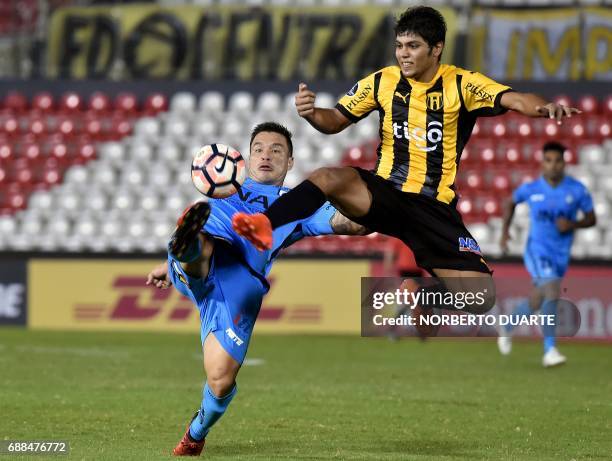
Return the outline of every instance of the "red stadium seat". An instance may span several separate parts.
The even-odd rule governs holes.
[[[480,205],[478,208],[488,217],[495,216],[499,216],[501,213],[501,209],[499,201],[497,197],[492,196],[480,197]]]
[[[54,102],[53,95],[48,92],[42,92],[37,94],[36,94],[32,100],[32,109],[39,112],[43,114],[47,114],[54,109]]]
[[[3,108],[7,109],[11,112],[16,113],[22,113],[28,109],[28,102],[26,98],[22,93],[15,91],[10,91],[5,97],[3,103]]]
[[[47,128],[47,123],[46,119],[32,116],[28,121],[28,129],[29,133],[30,133],[36,137],[40,137],[44,136],[47,132],[48,126]]]
[[[507,172],[503,171],[502,172],[498,172],[494,174],[491,180],[491,183],[494,191],[502,195],[507,193],[510,189],[511,183],[510,176]]]
[[[113,140],[117,140],[122,138],[131,134],[133,130],[133,123],[129,119],[119,118],[112,118],[111,126],[109,134],[109,138]]]
[[[76,136],[80,131],[80,127],[78,122],[76,118],[68,117],[69,116],[58,117],[57,124],[57,131],[62,134],[63,138],[70,138]]]
[[[138,104],[137,99],[135,95],[131,93],[122,92],[117,95],[114,101],[114,110],[128,114],[134,114],[138,112]]]
[[[612,114],[612,95],[610,95],[605,98],[603,106],[603,111],[604,115],[608,115]]]
[[[80,95],[74,92],[69,92],[62,95],[59,106],[60,111],[69,113],[71,112],[80,111],[82,108],[82,99]]]
[[[553,100],[555,103],[560,104],[567,106],[573,106],[573,103],[570,97],[566,95],[557,95]]]
[[[33,143],[22,143],[20,150],[20,158],[26,158],[30,160],[34,160],[41,157],[41,148],[39,144]]]
[[[15,116],[10,116],[5,118],[2,125],[1,130],[6,136],[10,138],[15,137],[19,135],[20,127],[19,121]]]
[[[96,158],[96,152],[94,144],[88,142],[84,142],[77,145],[76,152],[76,156],[75,163],[82,164],[87,162]]]
[[[0,163],[4,163],[12,161],[14,157],[14,153],[13,148],[11,144],[5,142],[5,143],[0,144]]]
[[[147,115],[154,115],[160,112],[167,110],[168,106],[168,101],[166,96],[160,93],[153,93],[146,98],[143,109]]]
[[[594,97],[590,95],[585,95],[578,101],[577,108],[581,110],[585,114],[594,114],[599,112],[599,104],[598,100]]]
[[[484,185],[483,176],[479,171],[475,170],[470,171],[466,172],[464,182],[466,188],[472,190],[481,190]]]
[[[105,113],[109,111],[111,107],[110,100],[107,95],[101,92],[94,92],[90,97],[88,103],[88,109],[100,113]]]

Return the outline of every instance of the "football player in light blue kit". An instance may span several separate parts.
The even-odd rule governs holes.
[[[190,298],[199,309],[201,324],[201,341],[204,353],[204,365],[207,377],[200,409],[193,418],[182,439],[172,453],[176,455],[199,455],[203,449],[205,437],[214,423],[222,416],[237,391],[235,379],[246,354],[252,331],[264,296],[270,288],[266,278],[276,257],[280,251],[303,237],[328,234],[364,234],[365,229],[344,217],[327,203],[309,218],[284,225],[274,231],[275,247],[263,253],[234,232],[231,225],[231,218],[237,211],[262,212],[282,194],[290,189],[282,187],[287,172],[293,165],[291,133],[285,127],[273,122],[266,122],[255,127],[251,135],[250,154],[248,165],[249,177],[237,193],[227,198],[196,203],[186,210],[179,220],[169,244],[168,261],[157,267],[149,274],[147,283],[163,288],[172,284],[184,295]]]
[[[542,314],[555,314],[557,301],[560,296],[560,283],[567,269],[570,259],[570,252],[574,236],[574,230],[594,226],[596,222],[592,199],[586,187],[575,179],[564,174],[565,163],[563,156],[566,147],[556,142],[549,142],[543,146],[542,175],[534,181],[524,184],[515,190],[504,211],[502,233],[500,243],[503,252],[507,252],[507,243],[510,238],[509,229],[516,205],[525,202],[529,204],[531,225],[524,253],[525,265],[532,278],[534,286],[530,298],[516,308],[513,313],[516,319],[541,309]],[[563,364],[567,359],[556,349],[555,327],[543,325],[544,346],[543,367],[549,367]],[[508,326],[498,339],[499,350],[504,355],[510,354],[512,345],[511,338],[512,327]],[[578,210],[585,215],[577,221]]]

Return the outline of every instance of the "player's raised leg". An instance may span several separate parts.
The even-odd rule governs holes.
[[[180,442],[173,451],[174,456],[196,456],[200,454],[204,446],[206,436],[214,424],[222,417],[237,391],[235,380],[241,365],[227,353],[214,334],[210,333],[204,343],[204,366],[207,377],[203,390],[203,396],[200,408],[192,420]]]
[[[363,216],[369,211],[372,201],[371,195],[366,184],[355,169],[350,167],[325,167],[314,171],[306,180],[274,202],[265,213],[251,215],[244,213],[238,213],[234,215],[232,223],[236,232],[251,241],[258,249],[263,250],[271,248],[272,244],[272,231],[285,224],[308,217],[320,208],[326,201],[330,201],[343,215],[349,218],[357,218]]]

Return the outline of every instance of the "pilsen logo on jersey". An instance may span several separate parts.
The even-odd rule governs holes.
[[[487,100],[493,102],[493,95],[476,86],[471,83],[469,83],[465,86],[465,90],[471,93],[477,97],[483,100]]]
[[[427,95],[426,101],[428,109],[434,111],[441,111],[443,108],[443,98],[441,92],[432,92]]]
[[[459,240],[459,251],[464,252],[471,252],[476,254],[481,255],[481,250],[479,246],[476,241],[472,238],[465,238],[459,237],[458,242]]]
[[[371,84],[367,84],[359,94],[352,98],[346,106],[346,109],[350,111],[354,109],[356,105],[366,99],[369,94],[373,88]],[[354,87],[353,88],[357,91],[357,88]],[[353,90],[352,88],[351,91]]]

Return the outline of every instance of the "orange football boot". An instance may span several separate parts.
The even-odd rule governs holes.
[[[234,215],[232,219],[232,227],[237,233],[251,242],[258,250],[263,251],[271,249],[273,241],[273,233],[271,224],[267,216],[261,213],[254,214],[250,214],[239,212]]]

